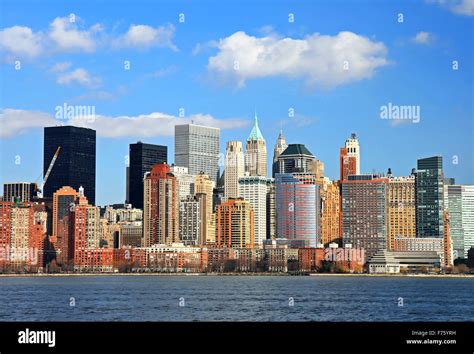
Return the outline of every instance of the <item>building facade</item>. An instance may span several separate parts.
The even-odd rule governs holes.
[[[164,163],[154,165],[151,171],[145,174],[144,185],[144,217],[143,221],[144,237],[143,239],[145,248],[155,244],[170,244],[179,240],[179,202],[178,185],[175,177],[171,172],[169,165]]]
[[[314,166],[316,159],[314,155],[302,144],[289,144],[287,148],[278,156],[278,173],[300,173],[309,172],[313,173],[315,167]]]
[[[202,172],[209,176],[211,180],[216,183],[219,176],[219,160],[220,138],[220,129],[193,124],[175,125],[175,164],[178,166],[188,167],[188,174],[197,175]]]
[[[149,144],[138,141],[137,143],[129,145],[128,194],[129,196],[125,202],[131,204],[134,208],[143,209],[143,181],[145,173],[150,172],[153,165],[161,163],[167,163],[167,146]]]
[[[267,176],[267,154],[266,143],[258,125],[258,119],[255,113],[255,120],[253,128],[248,138],[246,143],[245,158],[245,172],[252,176]]]
[[[240,196],[246,200],[249,201],[254,211],[254,235],[255,245],[263,245],[263,241],[267,238],[267,187],[268,179],[263,176],[246,176],[239,178]]]
[[[96,131],[92,129],[70,126],[58,126],[54,127],[44,127],[43,177],[45,175],[54,156],[59,146],[60,151],[42,192],[44,197],[52,197],[54,192],[65,186],[69,186],[77,190],[81,186],[85,188],[87,198],[93,206],[95,202],[96,164]]]
[[[242,148],[242,143],[239,141],[228,141],[226,147],[226,154],[224,166],[224,178],[225,182],[224,187],[224,199],[227,200],[230,198],[239,198],[239,179],[245,175],[245,169],[244,156]]]
[[[278,158],[280,155],[288,146],[286,143],[286,140],[283,134],[283,130],[280,130],[280,133],[277,139],[277,141],[274,147],[274,151],[272,167],[272,177],[275,178],[276,173],[280,173],[279,168]]]
[[[220,247],[245,248],[254,248],[254,212],[249,202],[240,198],[235,199],[230,199],[218,206],[217,211],[216,224],[216,245]]]
[[[17,182],[13,183],[4,183],[3,188],[3,201],[13,201],[17,200],[20,202],[30,202],[33,198],[38,187],[36,183],[24,182]]]

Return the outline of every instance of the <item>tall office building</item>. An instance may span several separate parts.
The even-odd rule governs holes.
[[[230,199],[218,206],[217,211],[216,240],[216,245],[220,247],[224,246],[236,248],[254,248],[254,212],[249,202],[242,199],[244,198],[237,198],[235,199]]]
[[[292,173],[309,172],[313,173],[314,169],[314,164],[316,160],[315,156],[302,144],[289,144],[287,148],[278,156],[278,169],[277,173]]]
[[[239,178],[240,196],[250,203],[254,212],[254,239],[255,245],[262,245],[267,236],[267,188],[268,179],[263,176],[246,176]]]
[[[350,175],[347,180],[343,181],[341,186],[342,192],[342,227],[343,245],[351,244],[353,248],[361,248],[365,249],[366,257],[370,258],[379,250],[386,249],[387,239],[387,206],[388,178],[371,175]]]
[[[416,233],[417,237],[439,237],[443,238],[444,226],[444,188],[443,184],[444,180],[441,155],[417,160],[417,169],[415,173],[416,212]]]
[[[144,240],[144,246],[149,247],[155,244],[171,244],[179,240],[179,202],[178,185],[175,177],[171,172],[169,165],[163,163],[154,165],[151,170],[145,174],[144,183],[144,209],[143,218]]]
[[[279,171],[279,167],[278,158],[280,155],[288,146],[286,143],[286,140],[283,134],[283,130],[280,130],[280,133],[277,139],[277,141],[274,147],[274,151],[272,169],[272,177],[275,178],[276,173],[280,173]]]
[[[201,171],[206,174],[216,183],[219,176],[219,158],[220,136],[220,129],[193,124],[175,125],[175,164],[179,166],[187,167],[190,175],[198,175]]]
[[[472,247],[474,247],[474,185],[446,185],[444,189],[445,208],[449,214],[450,224],[450,236],[452,243],[454,259],[461,258],[466,259],[468,250]]]
[[[65,186],[69,186],[77,190],[81,185],[85,189],[87,198],[91,204],[95,205],[96,161],[96,131],[92,129],[70,126],[58,126],[54,127],[44,127],[44,134],[43,176],[45,175],[59,146],[60,151],[42,192],[44,197],[52,197],[54,192]]]
[[[277,174],[275,182],[276,196],[276,214],[277,238],[284,238],[289,240],[292,247],[316,247],[320,241],[318,235],[318,229],[320,210],[320,202],[319,186],[313,183],[309,179],[302,176],[295,176],[291,174]]]
[[[137,143],[129,145],[129,160],[130,164],[128,173],[129,175],[129,183],[128,187],[129,199],[125,202],[132,204],[133,208],[143,209],[143,182],[145,173],[150,172],[154,164],[167,163],[167,146],[148,144],[138,141]]]
[[[179,238],[182,243],[188,246],[201,246],[203,243],[201,238],[202,234],[201,229],[203,225],[201,223],[201,206],[206,204],[200,202],[199,197],[189,196],[187,198],[180,200],[179,221]],[[201,196],[205,197],[202,193]]]
[[[245,158],[245,171],[251,176],[267,176],[267,154],[266,143],[260,130],[258,124],[258,119],[255,113],[255,120],[254,125],[248,138],[246,143]]]
[[[224,165],[224,177],[225,181],[224,188],[224,197],[226,201],[230,198],[239,198],[239,178],[245,176],[245,168],[243,151],[242,147],[242,143],[239,141],[228,141],[226,148],[226,153]]]
[[[39,188],[36,183],[24,182],[17,182],[13,183],[4,183],[3,188],[3,201],[14,201],[16,200],[20,202],[28,202],[32,200],[35,195],[35,191]]]
[[[64,186],[53,193],[53,211],[52,234],[53,241],[56,245],[58,255],[57,259],[58,263],[66,265],[74,260],[74,234],[70,227],[71,221],[71,212],[74,210],[76,198],[78,197],[78,192],[73,188],[69,186]]]
[[[415,200],[415,176],[413,175],[405,177],[392,177],[389,168],[388,199],[388,240],[387,249],[391,251],[395,251],[395,238],[416,238],[416,223]]]
[[[360,148],[358,140],[356,134],[352,133],[350,138],[347,139],[344,147],[340,149],[340,180],[342,181],[347,180],[348,175],[360,175]]]

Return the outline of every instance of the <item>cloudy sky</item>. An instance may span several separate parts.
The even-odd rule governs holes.
[[[325,164],[327,177],[338,178],[338,151],[352,131],[357,133],[361,146],[361,168],[363,172],[384,172],[390,166],[395,175],[408,175],[418,158],[436,155],[444,156],[445,175],[456,178],[458,183],[474,184],[473,109],[473,53],[468,44],[473,42],[474,0],[366,1],[210,1],[120,1],[78,2],[3,0],[0,30],[1,99],[0,104],[0,183],[11,181],[41,181],[42,169],[43,127],[61,124],[87,126],[97,130],[97,200],[99,204],[123,202],[125,192],[125,169],[129,144],[138,141],[169,145],[169,163],[174,161],[174,125],[192,121],[221,128],[221,150],[228,140],[245,140],[250,132],[254,111],[258,114],[270,161],[279,129],[283,129],[289,143],[303,143]],[[412,106],[420,114],[402,119],[381,119],[382,107],[402,108]],[[58,115],[64,105],[93,107],[94,116]]]

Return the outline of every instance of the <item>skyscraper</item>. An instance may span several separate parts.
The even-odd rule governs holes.
[[[443,238],[444,228],[444,187],[443,185],[444,179],[441,156],[425,158],[417,160],[417,168],[415,176],[416,210],[416,231],[417,237],[439,237]]]
[[[275,181],[272,177],[267,180],[267,212],[266,217],[267,227],[266,225],[267,233],[267,239],[276,239],[276,202]]]
[[[395,251],[395,238],[412,238],[416,237],[416,223],[415,200],[415,179],[414,175],[403,177],[392,177],[389,172],[388,195],[388,240],[387,249],[391,251]]]
[[[352,133],[350,138],[347,139],[344,147],[340,149],[340,181],[346,180],[349,175],[360,175],[360,148],[358,140],[356,134]]]
[[[326,246],[333,242],[339,243],[341,233],[340,230],[340,191],[339,184],[330,180],[327,178],[322,178],[316,179],[316,183],[320,186],[321,206],[321,215],[320,228],[321,242]]]
[[[254,248],[254,212],[249,202],[239,198],[234,199],[232,198],[218,206],[217,211],[216,242],[216,246],[224,246],[238,248]]]
[[[43,176],[45,175],[52,160],[58,148],[61,147],[60,151],[46,183],[43,192],[44,197],[52,197],[54,192],[65,186],[69,186],[77,190],[80,186],[84,187],[87,198],[91,204],[95,204],[96,151],[96,131],[92,129],[70,126],[58,126],[54,127],[44,127],[44,134]]]
[[[224,177],[225,181],[224,188],[224,197],[226,201],[230,198],[239,198],[239,178],[244,176],[245,172],[244,155],[243,156],[242,143],[239,141],[228,141],[226,148],[226,155],[224,165],[224,169],[225,173]]]
[[[179,240],[179,197],[178,184],[175,177],[171,172],[169,165],[163,163],[154,165],[151,170],[145,174],[144,183],[144,209],[143,218],[144,240],[144,246],[149,247],[155,244],[170,244]]]
[[[274,147],[274,151],[272,169],[272,177],[275,178],[276,173],[280,173],[279,170],[278,158],[280,155],[288,146],[286,142],[285,138],[283,134],[283,130],[280,130],[280,133],[277,139],[277,141]]]
[[[372,257],[378,250],[386,249],[387,237],[387,202],[388,178],[371,175],[350,175],[347,180],[342,182],[342,227],[343,245],[350,244],[355,248],[364,248],[368,258]]]
[[[319,218],[320,212],[319,207],[320,203],[319,186],[310,182],[309,180],[306,181],[291,174],[277,174],[275,182],[276,196],[276,210],[277,238],[284,238],[290,240],[290,244],[294,247],[316,247],[319,242],[318,231]]]
[[[128,173],[129,175],[129,184],[128,188],[129,198],[126,202],[132,204],[133,208],[143,209],[143,180],[146,172],[150,172],[153,165],[163,163],[167,163],[167,146],[148,144],[138,141],[138,142],[129,146],[129,160],[130,164]]]
[[[215,244],[215,219],[213,205],[213,190],[215,185],[214,181],[209,178],[205,173],[201,173],[195,176],[194,187],[194,191],[196,195],[201,194],[205,200],[204,205],[201,209],[201,220],[203,236],[202,239],[203,244]]]
[[[262,176],[244,176],[239,179],[240,196],[250,203],[254,212],[254,239],[255,245],[262,245],[267,236],[267,212],[269,212],[267,209],[267,185],[268,181],[266,177]]]
[[[316,160],[315,156],[302,144],[289,144],[287,148],[278,156],[278,173],[287,173],[314,172],[314,164]]]
[[[179,194],[179,200],[186,200],[188,196],[194,195],[194,184],[195,176],[188,173],[188,168],[179,166],[171,165],[171,171],[177,180],[178,184]]]
[[[202,225],[201,220],[201,207],[206,204],[200,202],[199,197],[194,197],[189,195],[184,199],[180,200],[179,221],[179,234],[181,242],[188,246],[201,246],[203,243],[201,239],[202,234],[201,230],[202,226],[206,227],[206,225]],[[200,196],[205,197],[201,193]]]
[[[472,247],[474,247],[474,185],[449,185],[445,187],[445,208],[449,214],[450,224],[450,237],[452,241],[454,259],[462,258],[466,259],[468,250]]]
[[[255,113],[255,120],[254,125],[250,134],[247,140],[246,146],[245,157],[245,171],[251,176],[267,176],[267,155],[266,144],[258,125],[258,119]]]
[[[206,174],[216,183],[219,176],[219,157],[220,135],[220,129],[198,125],[191,124],[175,125],[175,164],[178,166],[188,167],[188,174],[197,175],[202,171]]]

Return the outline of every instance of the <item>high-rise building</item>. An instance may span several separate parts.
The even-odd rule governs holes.
[[[144,184],[144,209],[143,218],[144,240],[144,246],[149,247],[155,244],[171,244],[179,240],[179,203],[178,184],[175,177],[171,172],[169,165],[163,163],[154,165],[150,172],[145,173]]]
[[[193,124],[175,125],[175,164],[179,166],[187,167],[190,175],[198,175],[201,171],[206,174],[216,183],[219,176],[219,157],[220,135],[220,129]]]
[[[198,197],[189,196],[185,199],[180,200],[179,223],[179,232],[180,240],[184,245],[191,246],[201,246],[203,243],[201,239],[202,234],[201,229],[202,225],[201,224],[201,207],[202,205]],[[200,195],[204,197],[201,193]]]
[[[360,175],[360,148],[358,140],[356,134],[352,133],[350,138],[347,139],[344,147],[340,149],[340,180],[342,181],[347,180],[348,175]]]
[[[76,198],[78,197],[78,192],[73,188],[69,186],[64,186],[56,191],[53,195],[53,211],[52,234],[52,238],[58,249],[56,250],[58,254],[57,259],[57,263],[66,265],[74,260],[74,234],[70,227],[72,222],[71,217],[71,211],[74,210]]]
[[[338,182],[331,181],[327,178],[322,178],[316,179],[316,183],[320,186],[321,206],[320,233],[321,237],[321,243],[327,246],[334,242],[339,243],[341,235],[340,226],[340,190]]]
[[[279,168],[278,158],[280,155],[288,146],[286,143],[286,140],[283,134],[283,130],[280,130],[280,133],[277,139],[277,141],[274,147],[274,151],[272,169],[272,177],[275,178],[276,173],[280,173]]]
[[[254,212],[254,243],[259,246],[262,245],[267,236],[267,189],[268,179],[263,176],[244,176],[239,179],[240,192],[240,196],[250,203]]]
[[[143,183],[145,173],[150,172],[154,164],[167,163],[167,146],[148,144],[138,141],[137,143],[129,145],[129,160],[130,164],[129,169],[129,183],[128,187],[129,199],[125,202],[132,204],[133,208],[143,209],[143,192],[144,188]]]
[[[242,143],[239,141],[228,141],[226,148],[226,155],[224,165],[224,177],[225,181],[224,188],[224,197],[226,201],[230,198],[239,198],[239,178],[245,176],[245,170],[244,157],[242,147]]]
[[[81,250],[92,248],[99,248],[100,234],[100,211],[99,207],[96,207],[89,204],[87,199],[84,194],[84,190],[80,187],[75,203],[74,207],[71,212],[71,227],[73,231],[74,247],[74,253],[75,265]]]
[[[209,178],[209,176],[203,173],[199,173],[199,174],[195,176],[194,187],[194,191],[196,195],[201,194],[204,199],[204,203],[205,205],[201,207],[201,218],[202,230],[203,234],[202,239],[203,244],[215,244],[215,234],[216,230],[215,223],[215,218],[213,206],[213,193],[215,182]]]
[[[302,144],[289,144],[287,148],[279,155],[278,160],[278,173],[299,173],[303,172],[313,173],[314,169],[314,164],[316,160],[314,155]]]
[[[179,166],[171,165],[171,171],[177,180],[178,184],[179,196],[179,200],[186,200],[188,196],[194,195],[194,184],[195,176],[188,173],[188,168]]]
[[[43,175],[45,175],[59,146],[61,148],[42,192],[44,197],[52,197],[54,192],[65,186],[69,186],[77,190],[81,185],[85,189],[87,198],[93,206],[95,202],[96,164],[96,131],[92,129],[71,126],[44,127],[44,142]]]
[[[388,178],[374,175],[350,175],[347,180],[343,181],[341,186],[342,192],[342,233],[344,245],[349,244],[356,248],[361,248],[365,249],[367,259],[371,257],[379,250],[386,249],[387,239],[387,210]]]
[[[242,198],[237,198],[235,199],[230,199],[218,206],[217,211],[216,240],[216,245],[220,247],[226,246],[236,248],[254,248],[254,213],[250,203]]]
[[[439,237],[443,238],[444,226],[444,188],[443,183],[444,179],[441,156],[425,158],[417,160],[417,169],[415,173],[416,212],[416,233],[417,237]]]
[[[388,194],[388,231],[387,250],[394,251],[394,242],[395,238],[412,238],[416,237],[415,192],[415,179],[414,175],[403,177],[391,177],[391,173],[389,173]]]
[[[267,176],[267,154],[266,143],[260,130],[258,124],[258,119],[255,113],[255,120],[254,125],[250,134],[247,140],[245,154],[245,171],[251,176]]]
[[[267,224],[266,228],[267,230],[267,240],[274,240],[277,234],[276,231],[276,200],[275,181],[272,177],[267,180],[267,209],[266,220]]]
[[[316,247],[319,242],[318,229],[320,210],[320,202],[319,185],[315,184],[308,178],[303,178],[303,175],[298,177],[291,174],[277,174],[275,182],[276,196],[276,210],[277,238],[283,238],[288,239],[292,247]]]
[[[13,183],[4,183],[3,188],[3,201],[10,201],[28,202],[32,200],[38,187],[36,183],[26,182],[17,182]]]
[[[472,247],[474,247],[474,185],[448,185],[444,187],[444,191],[445,208],[449,214],[450,226],[450,237],[452,241],[453,253],[453,259],[462,258],[466,259],[468,250]]]

